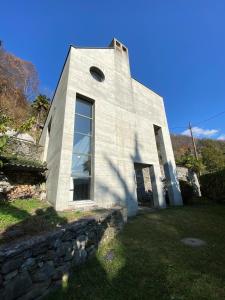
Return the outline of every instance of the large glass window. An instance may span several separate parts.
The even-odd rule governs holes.
[[[92,171],[92,119],[92,115],[93,105],[88,101],[78,98],[76,100],[75,112],[74,135],[73,147],[72,162],[72,173],[74,188],[73,199],[74,201],[81,200],[89,200],[90,198],[91,181]]]

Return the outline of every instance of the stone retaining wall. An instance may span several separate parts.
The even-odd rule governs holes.
[[[99,244],[114,237],[117,232],[122,228],[124,220],[122,210],[118,209],[114,209],[100,214],[98,216],[82,219],[53,232],[34,237],[28,240],[20,242],[14,245],[6,245],[0,247],[0,299],[5,300],[15,300],[40,299],[45,296],[48,292],[61,285],[63,278],[69,274],[72,268],[75,270],[76,266],[85,262],[88,258],[94,254]]]
[[[187,182],[192,185],[193,189],[195,195],[200,197],[201,195],[201,190],[199,181],[196,173],[192,171],[185,167],[179,166],[177,166],[177,175],[179,180]]]
[[[4,148],[4,153],[17,156],[24,157],[27,159],[36,160],[40,160],[41,155],[43,150],[43,147],[37,144],[21,139],[14,137],[10,137],[7,142],[6,146]]]

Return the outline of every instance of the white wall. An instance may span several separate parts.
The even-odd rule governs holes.
[[[40,145],[44,146],[44,150],[42,158],[42,161],[46,161],[48,169],[47,174],[46,189],[47,187],[47,200],[51,203],[57,208],[58,191],[60,191],[59,176],[59,172],[61,164],[62,141],[64,126],[65,105],[67,94],[68,79],[69,67],[70,55],[68,55],[63,71],[56,90],[48,116],[46,120],[45,124],[39,143]],[[48,124],[52,118],[50,135],[48,134]]]
[[[167,125],[162,98],[131,78],[129,63],[128,52],[107,48],[92,49],[72,48],[63,73],[67,74],[58,87],[53,106],[55,110],[52,127],[53,133],[50,137],[47,161],[50,169],[49,178],[47,183],[48,195],[52,202],[54,195],[56,202],[56,209],[60,210],[92,204],[92,202],[71,201],[73,196],[71,172],[76,93],[94,99],[94,133],[95,137],[94,154],[94,198],[94,204],[103,207],[109,207],[119,204],[128,207],[129,215],[135,214],[137,209],[137,202],[134,167],[134,161],[152,165],[155,172],[155,189],[157,193],[155,200],[155,204],[161,207],[165,206],[160,178],[161,177],[158,157],[154,133],[153,124],[160,126],[164,132],[166,147],[168,146],[168,153],[171,153],[171,144],[168,140],[168,134]],[[96,81],[89,72],[90,66],[95,66],[101,69],[105,75],[105,80],[101,82]],[[41,140],[43,144],[46,130],[45,125]],[[174,162],[173,154],[169,158]],[[52,107],[50,116],[54,111]],[[52,192],[54,188],[58,193]]]

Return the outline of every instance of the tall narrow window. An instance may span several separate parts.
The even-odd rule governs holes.
[[[75,112],[74,135],[73,145],[72,164],[72,173],[74,188],[73,199],[74,201],[81,200],[89,200],[91,197],[90,193],[91,189],[92,165],[92,113],[93,107],[92,103],[82,99],[78,98],[76,100]]]

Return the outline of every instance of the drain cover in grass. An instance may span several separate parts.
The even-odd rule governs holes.
[[[206,242],[200,239],[196,238],[185,238],[180,241],[186,245],[194,247],[197,247],[206,245]]]

